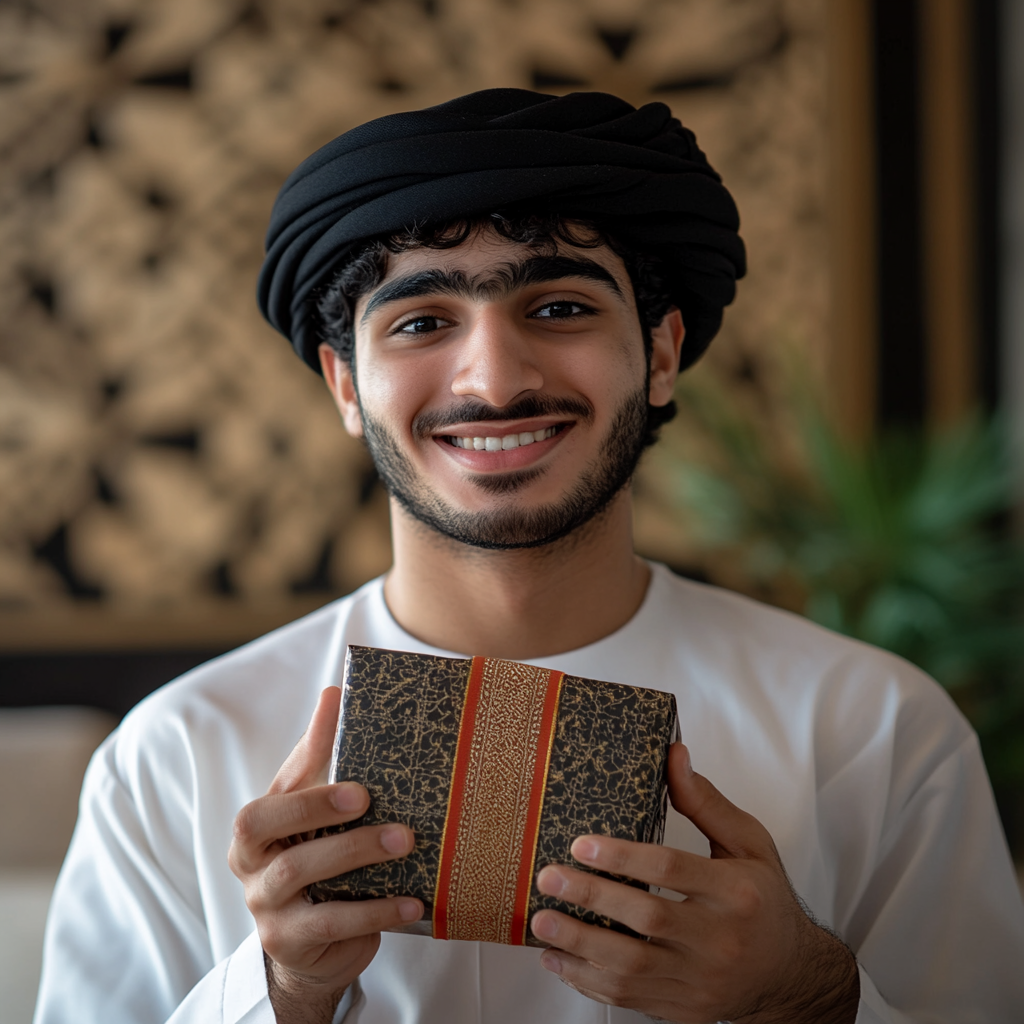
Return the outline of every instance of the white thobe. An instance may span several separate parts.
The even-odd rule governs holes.
[[[643,606],[624,627],[592,645],[535,662],[575,675],[670,690],[677,697],[682,735],[697,769],[771,832],[793,885],[817,919],[833,928],[855,951],[861,970],[860,1024],[912,1021],[991,1024],[1024,1020],[1024,912],[974,734],[944,692],[918,670],[895,657],[729,592],[684,580],[655,565]],[[241,888],[225,861],[234,817],[241,807],[263,793],[307,724],[321,688],[339,683],[347,643],[444,655],[404,632],[391,617],[379,579],[351,595],[187,674],[145,699],[96,753],[85,779],[78,825],[51,904],[36,1024],[269,1024],[275,1019],[267,994],[262,952]],[[564,1024],[625,1024],[647,1018],[584,998],[540,967],[538,949],[384,934],[378,954],[340,1008],[346,1024],[509,1024],[544,1020]],[[689,821],[670,809],[665,843],[705,855],[709,845]]]

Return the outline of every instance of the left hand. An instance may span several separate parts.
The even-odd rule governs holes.
[[[859,981],[856,960],[844,943],[810,917],[793,892],[770,835],[760,822],[728,801],[708,780],[692,771],[687,749],[677,743],[669,755],[669,792],[674,808],[692,820],[710,841],[711,859],[665,847],[595,836],[579,837],[572,846],[573,857],[582,864],[685,894],[688,898],[679,903],[563,865],[545,867],[537,877],[538,890],[613,919],[650,938],[646,941],[587,924],[549,909],[537,913],[530,924],[535,935],[555,948],[545,951],[540,963],[578,991],[600,1002],[627,1007],[660,1019],[692,1024],[725,1021],[746,1024],[853,1024],[858,1013]]]

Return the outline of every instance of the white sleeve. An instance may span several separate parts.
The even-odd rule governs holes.
[[[276,1018],[267,993],[263,949],[255,929],[233,954],[215,967],[196,985],[166,1024],[276,1024]],[[335,1011],[332,1024],[342,1024],[359,993],[358,983],[354,983],[346,992]]]
[[[82,794],[79,821],[53,896],[45,937],[43,968],[34,1024],[266,1024],[276,1024],[268,994],[263,951],[255,927],[233,952],[214,963],[209,930],[209,908],[204,906],[196,873],[195,836],[190,795],[195,779],[184,747],[162,743],[155,773],[135,764],[129,781],[118,770],[117,733],[97,751],[87,773]],[[358,995],[358,986],[351,986],[339,1005],[334,1021],[339,1024]]]
[[[194,840],[187,803],[172,784],[165,787],[159,813],[154,813],[157,799],[147,787],[129,786],[118,776],[115,738],[111,739],[95,754],[85,780],[78,824],[52,898],[44,945],[44,960],[34,1024],[163,1024],[169,1020],[177,1024],[275,1024],[267,992],[262,950],[255,931],[230,955],[215,965],[190,849]]]
[[[888,1006],[862,967],[859,967],[860,987],[860,1001],[855,1024],[913,1024],[912,1019]]]
[[[232,955],[218,964],[204,976],[172,1014],[166,1024],[275,1024],[276,1019],[267,992],[263,950],[255,929]]]
[[[861,971],[861,1001],[857,1024],[947,1024],[983,1024],[1020,1019],[1024,1004],[1024,909],[976,738],[972,734],[890,810],[889,826],[880,837],[874,869],[864,883],[851,916],[838,928],[857,956]]]

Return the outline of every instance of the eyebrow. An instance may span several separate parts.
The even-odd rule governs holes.
[[[462,298],[495,300],[504,298],[520,288],[535,284],[577,278],[596,281],[608,285],[621,299],[622,291],[612,274],[598,262],[585,257],[537,255],[518,262],[504,264],[486,276],[470,277],[460,270],[429,269],[402,277],[382,286],[372,295],[359,322],[364,323],[375,311],[392,302],[432,295],[450,295]]]

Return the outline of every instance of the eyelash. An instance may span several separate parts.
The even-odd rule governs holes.
[[[593,314],[597,311],[595,309],[581,302],[573,300],[556,300],[544,304],[530,314],[530,317],[540,319],[574,320],[580,317]],[[554,306],[567,306],[574,307],[579,311],[563,317],[539,317],[538,314],[545,309],[549,309]]]
[[[557,300],[543,304],[529,314],[529,318],[559,320],[574,320],[595,313],[595,309],[583,303],[569,300]],[[391,333],[395,335],[402,333],[413,334],[423,334],[432,333],[432,331],[405,331],[412,325],[427,320],[432,320],[442,324],[450,323],[441,317],[425,315],[413,317],[397,325]],[[554,317],[543,317],[538,315],[542,310],[549,309],[555,306],[566,306],[575,307],[577,311],[566,316]],[[440,329],[435,326],[434,330]]]
[[[432,331],[425,331],[421,332],[411,331],[406,331],[405,328],[417,323],[428,320],[432,320],[441,324],[448,324],[450,322],[441,317],[428,315],[420,315],[411,318],[398,324],[390,334],[395,335],[402,333],[413,334],[425,334],[432,333]],[[433,330],[438,330],[436,326]]]

